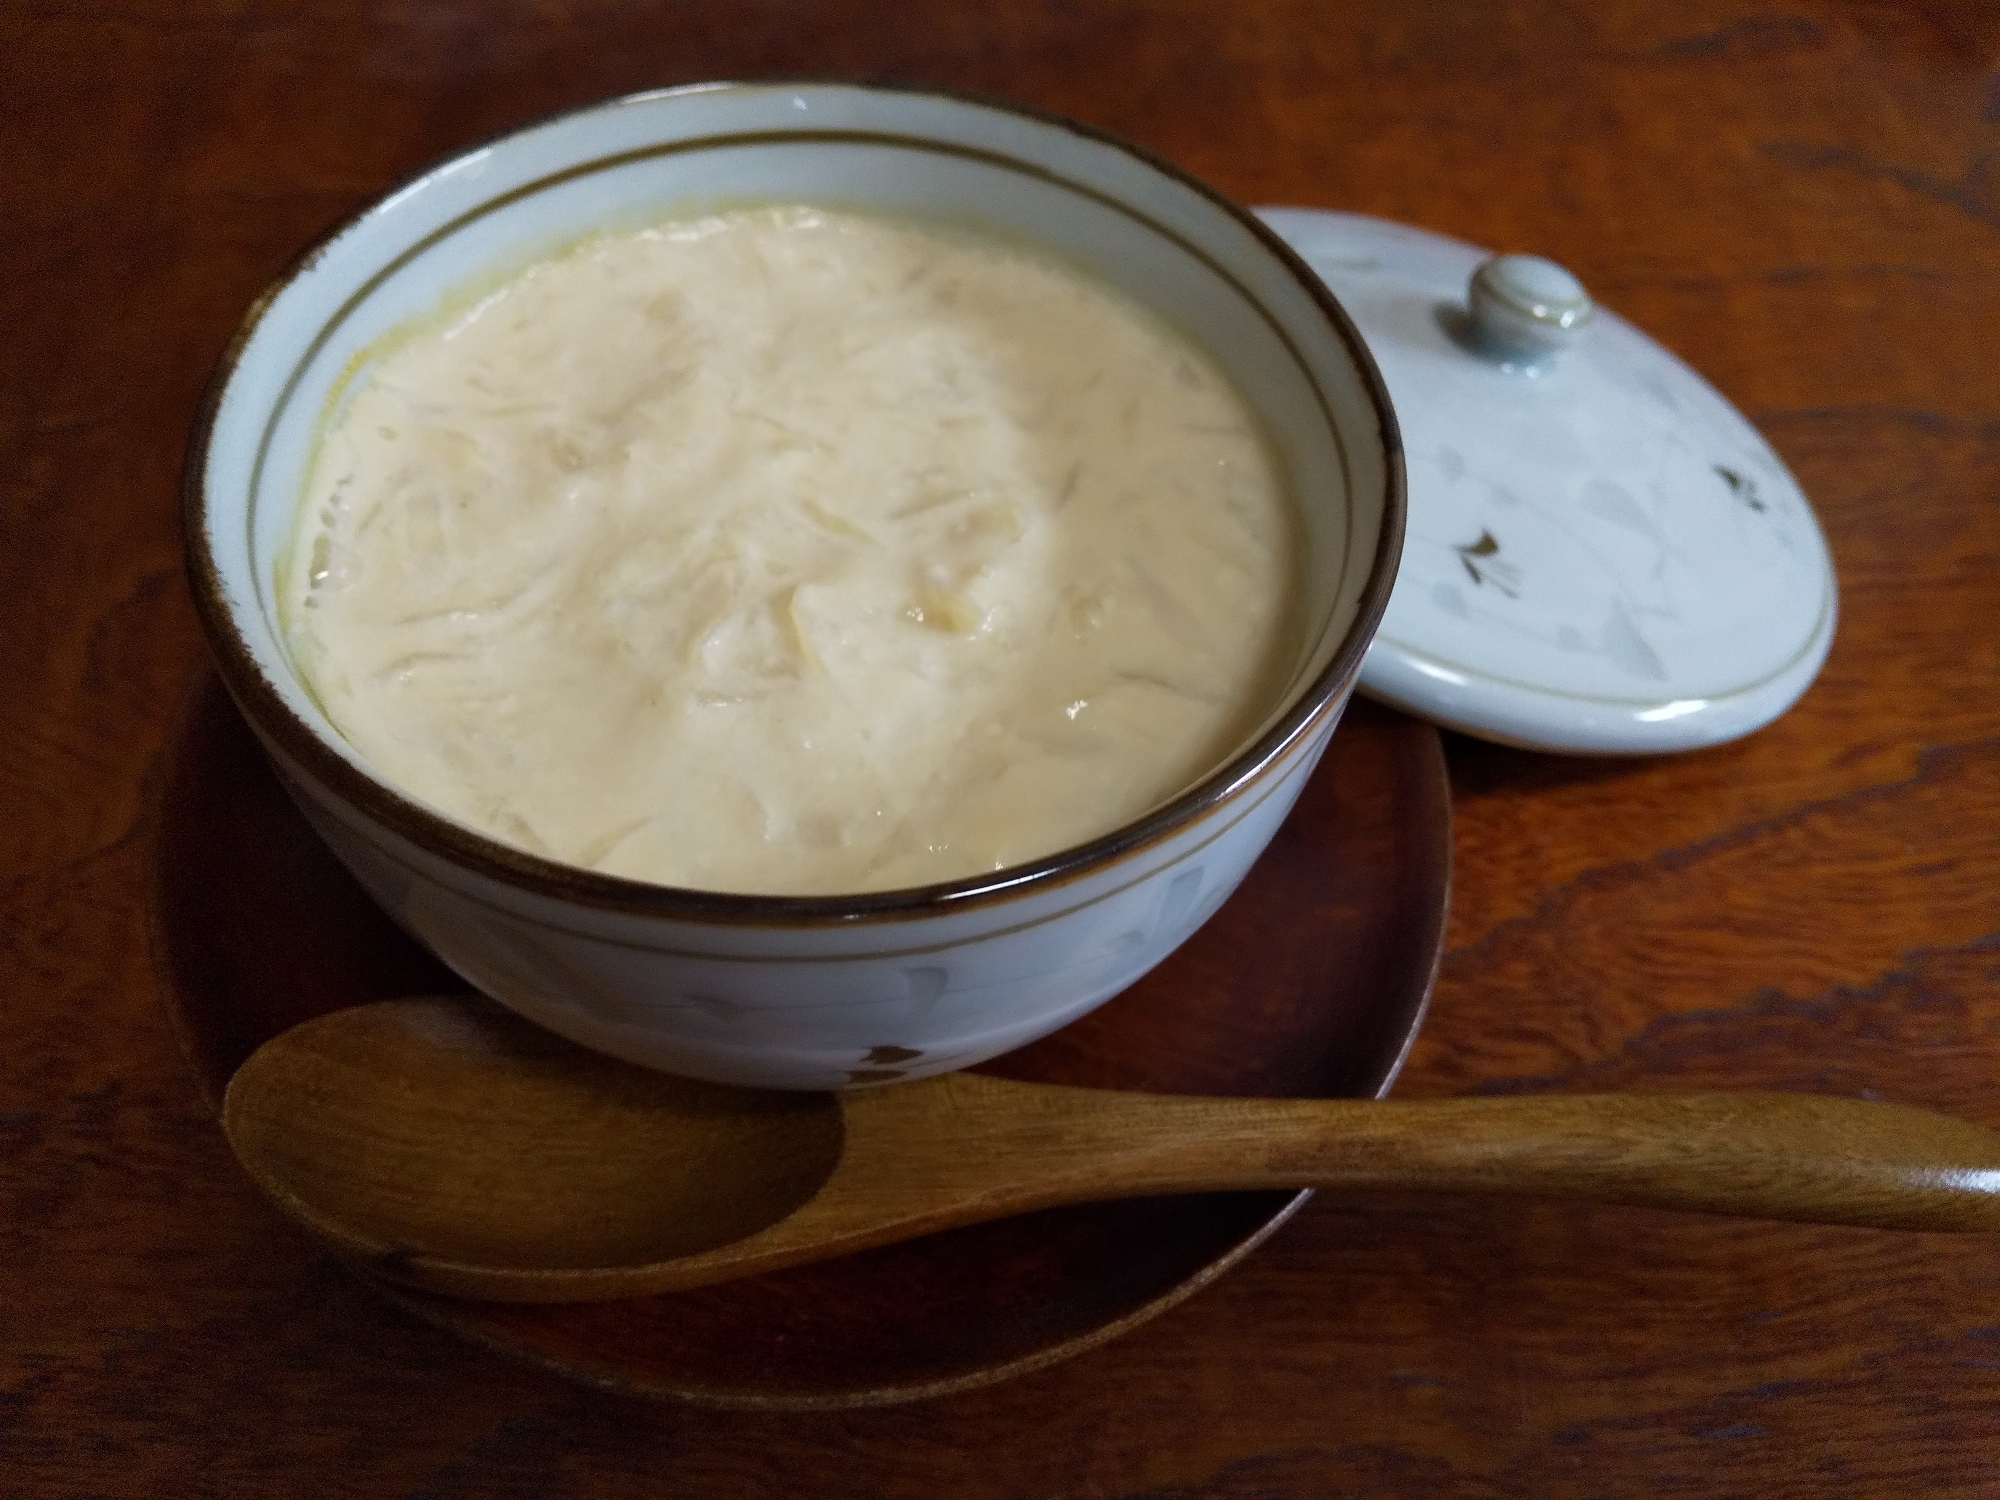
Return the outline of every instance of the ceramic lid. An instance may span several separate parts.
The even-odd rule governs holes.
[[[1830,555],[1808,501],[1771,447],[1726,399],[1660,345],[1591,300],[1567,270],[1534,256],[1500,256],[1418,229],[1352,214],[1266,208],[1259,214],[1303,256],[1353,316],[1384,376],[1402,431],[1409,481],[1408,534],[1400,575],[1360,681],[1365,692],[1443,725],[1508,744],[1575,753],[1651,753],[1695,748],[1742,736],[1772,721],[1802,694],[1826,657],[1835,624],[1836,588]]]

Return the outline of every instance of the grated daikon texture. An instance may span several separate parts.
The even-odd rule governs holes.
[[[800,206],[765,206],[593,239],[510,280],[468,312],[389,340],[323,430],[285,580],[294,659],[334,724],[382,776],[441,812],[511,845],[570,864],[670,886],[811,895],[916,886],[1006,868],[1112,831],[1217,767],[1267,713],[1290,638],[1295,522],[1258,425],[1218,370],[1167,325],[1075,270],[1021,249],[919,225]]]

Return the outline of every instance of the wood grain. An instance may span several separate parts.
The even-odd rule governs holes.
[[[395,1310],[279,1230],[236,1171],[163,1017],[144,942],[145,842],[178,705],[206,669],[181,579],[174,485],[186,427],[209,367],[251,296],[315,235],[428,159],[543,112],[638,86],[731,74],[849,74],[992,91],[1120,130],[1250,201],[1350,208],[1567,261],[1603,301],[1689,358],[1767,432],[1820,510],[1843,580],[1841,629],[1821,680],[1789,716],[1736,747],[1649,763],[1565,762],[1452,740],[1459,856],[1450,945],[1429,1021],[1399,1090],[1410,1095],[1716,1087],[1866,1094],[2000,1122],[2000,524],[2000,13],[1981,3],[1517,3],[1458,7],[1286,0],[994,0],[981,7],[828,0],[743,3],[34,0],[0,9],[0,1236],[0,1493],[11,1495],[711,1495],[1168,1497],[1992,1494],[2000,1439],[2000,1285],[1990,1244],[1566,1206],[1318,1199],[1247,1264],[1166,1317],[1080,1359],[983,1391],[871,1414],[725,1414],[630,1401],[502,1361]]]
[[[1184,1299],[1255,1247],[1297,1208],[1293,1193],[1186,1196],[1058,1209],[695,1292],[592,1307],[528,1309],[401,1291],[407,1307],[470,1340],[623,1391],[757,1409],[876,1405],[1006,1379],[1113,1338]],[[1449,875],[1450,795],[1438,732],[1400,714],[1355,701],[1294,811],[1234,897],[1168,961],[1110,1003],[1047,1038],[981,1066],[1006,1077],[1114,1089],[1290,1098],[1381,1093],[1416,1030],[1441,949]],[[148,888],[161,993],[205,1094],[219,1110],[233,1074],[258,1045],[332,1009],[450,989],[456,982],[371,904],[290,802],[216,678],[208,679],[173,732]]]
[[[1219,1097],[1092,1089],[959,1072],[843,1095],[723,1088],[632,1066],[566,1042],[480,997],[424,996],[344,1006],[274,1037],[237,1068],[226,1089],[222,1123],[236,1157],[274,1206],[337,1254],[383,1282],[478,1302],[561,1304],[632,1300],[776,1273],[910,1241],[948,1257],[934,1235],[1078,1204],[1306,1188],[1345,1196],[1395,1190],[1572,1200],[1826,1224],[2000,1235],[2000,1134],[1933,1111],[1821,1095],[1773,1093],[1573,1094],[1416,1100]]]

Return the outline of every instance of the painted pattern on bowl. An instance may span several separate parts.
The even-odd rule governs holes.
[[[388,911],[472,983],[555,1032],[637,1062],[724,1082],[818,1089],[965,1067],[1041,1036],[1108,999],[1165,957],[1226,898],[1283,819],[1333,730],[1388,597],[1403,537],[1402,469],[1393,416],[1362,341],[1330,295],[1278,239],[1240,208],[1145,154],[1072,123],[931,94],[830,85],[713,85],[635,96],[558,118],[458,156],[415,179],[333,234],[253,310],[224,361],[196,431],[187,469],[186,530],[196,599],[226,682],[313,825]],[[1262,419],[1301,511],[1303,630],[1284,696],[1240,753],[1187,792],[1111,835],[1012,869],[919,890],[841,897],[759,897],[673,890],[552,863],[495,843],[384,786],[324,718],[286,659],[272,582],[326,402],[384,333],[436,309],[441,299],[597,228],[620,228],[730,202],[789,198],[947,221],[1052,249],[1164,314],[1215,358]]]

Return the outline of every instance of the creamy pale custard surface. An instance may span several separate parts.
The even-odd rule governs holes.
[[[577,866],[665,885],[744,893],[830,894],[920,886],[1017,865],[1105,834],[1191,786],[1239,747],[1270,711],[1292,648],[1296,519],[1258,425],[1225,377],[1168,325],[1073,269],[1012,246],[906,222],[774,205],[602,236],[530,268],[457,315],[403,332],[370,362],[323,428],[281,590],[294,660],[334,724],[380,775],[428,805],[507,844]]]

